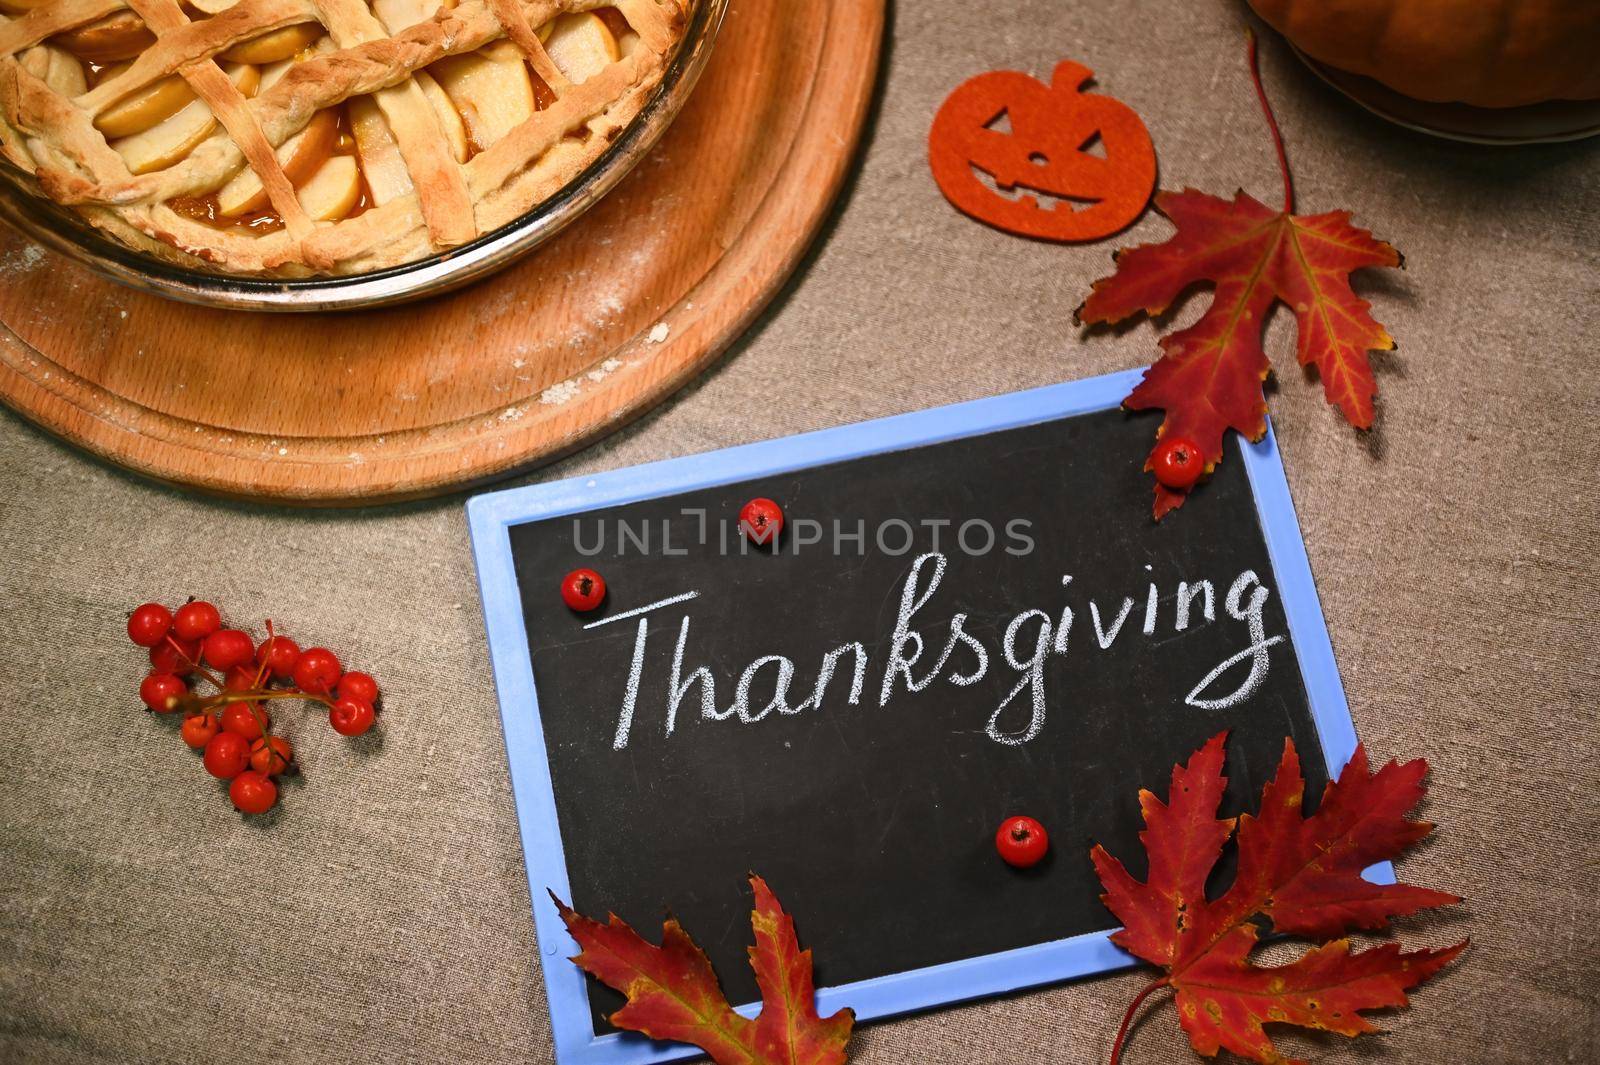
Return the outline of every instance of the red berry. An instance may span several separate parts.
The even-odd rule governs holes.
[[[200,655],[200,646],[198,642],[178,640],[170,635],[150,648],[149,657],[154,671],[185,676],[193,672],[198,666]]]
[[[330,724],[336,732],[346,736],[360,736],[371,728],[375,720],[375,713],[372,704],[349,698],[341,698],[334,703],[329,713]]]
[[[255,665],[242,665],[233,667],[226,672],[223,686],[224,690],[233,692],[248,691],[254,689],[256,685],[257,674]]]
[[[174,632],[180,639],[191,640],[202,640],[221,629],[221,617],[217,608],[209,602],[196,600],[188,603],[178,609],[174,615],[173,626]]]
[[[292,758],[292,748],[288,741],[278,735],[258,737],[251,745],[250,766],[257,772],[269,776],[276,776],[284,771]]]
[[[1046,855],[1049,845],[1048,836],[1043,826],[1034,818],[1023,816],[1015,816],[1004,821],[996,833],[996,847],[1001,857],[1009,864],[1018,868],[1028,868],[1038,863]]]
[[[186,716],[180,730],[184,742],[194,749],[204,748],[219,731],[219,726],[215,716],[208,712]]]
[[[1198,445],[1192,440],[1182,437],[1174,437],[1161,440],[1150,458],[1150,466],[1157,480],[1164,486],[1172,490],[1185,491],[1193,487],[1204,472],[1206,463]]]
[[[278,791],[276,784],[267,776],[255,770],[243,770],[235,776],[229,790],[230,799],[237,810],[246,814],[261,814],[271,809],[277,803]]]
[[[156,712],[167,713],[177,708],[178,702],[188,691],[186,683],[179,677],[170,673],[153,673],[145,678],[140,687],[140,697],[147,707]]]
[[[783,512],[777,503],[768,498],[756,498],[747,502],[741,509],[739,517],[742,532],[755,543],[776,545],[784,523]]]
[[[214,668],[225,671],[254,661],[255,645],[247,634],[239,630],[228,629],[214,632],[204,639],[202,650],[205,661]]]
[[[375,704],[379,696],[379,688],[374,679],[364,672],[354,671],[345,674],[339,681],[337,687],[337,695],[341,698],[347,698],[362,702]]]
[[[325,695],[330,694],[342,676],[342,667],[336,655],[326,648],[312,647],[301,653],[293,669],[292,675],[295,685],[303,691]]]
[[[604,599],[606,592],[606,582],[594,569],[580,568],[568,573],[563,579],[561,585],[561,593],[563,600],[570,609],[581,612],[588,612],[598,607]]]
[[[264,724],[270,727],[270,718],[266,710],[258,705],[240,702],[228,704],[221,712],[221,727],[224,731],[235,733],[248,740],[255,740],[262,735]]]
[[[232,779],[244,771],[248,763],[250,741],[240,734],[230,731],[220,731],[205,745],[203,761],[208,773],[222,779]]]
[[[263,642],[257,650],[256,659],[258,665],[264,665],[273,677],[278,680],[286,680],[290,678],[300,657],[300,649],[294,641],[286,637],[274,635]]]
[[[173,625],[173,616],[162,604],[146,603],[135,609],[130,615],[127,622],[127,632],[133,643],[145,647],[153,647],[163,640]]]

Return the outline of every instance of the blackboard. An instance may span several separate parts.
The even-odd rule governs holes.
[[[750,869],[772,883],[817,958],[817,984],[864,1017],[962,998],[1119,962],[1102,937],[1114,925],[1085,854],[1099,841],[1141,874],[1137,788],[1163,791],[1170,768],[1220,729],[1230,729],[1228,807],[1246,810],[1292,735],[1314,794],[1354,743],[1275,455],[1230,439],[1227,458],[1188,506],[1159,524],[1151,520],[1149,479],[1140,470],[1152,423],[1113,406],[1127,389],[1110,378],[474,500],[473,525],[536,911],[550,886],[587,914],[615,912],[650,936],[670,909],[708,953],[732,1002],[758,999],[747,960]],[[541,922],[553,1010],[570,1031],[563,1060],[659,1060],[657,1049],[605,1025],[621,997],[585,977],[574,1003],[563,932]],[[996,858],[994,827],[1014,812],[1035,816],[1051,831],[1051,856],[1023,873]],[[755,495],[780,500],[789,523],[776,550],[750,548],[737,529],[738,507]],[[560,575],[581,564],[600,570],[611,588],[601,610],[578,616],[556,594]],[[923,974],[923,991],[874,997],[904,973]]]

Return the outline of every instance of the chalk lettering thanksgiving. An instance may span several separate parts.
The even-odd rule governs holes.
[[[1007,687],[986,722],[985,733],[998,744],[1023,745],[1035,738],[1047,722],[1047,664],[1084,645],[1083,655],[1109,649],[1119,639],[1152,638],[1163,623],[1178,633],[1203,625],[1228,624],[1238,631],[1240,647],[1195,681],[1184,702],[1198,709],[1221,709],[1247,700],[1266,679],[1271,666],[1270,649],[1285,637],[1266,633],[1262,612],[1271,592],[1249,568],[1232,577],[1223,593],[1209,578],[1178,582],[1171,618],[1161,619],[1159,587],[1150,581],[1141,606],[1131,595],[1110,608],[1086,596],[1074,610],[1070,574],[1060,578],[1067,601],[1056,614],[1038,608],[1022,610],[1011,620],[998,647],[990,647],[966,631],[967,614],[952,614],[942,647],[921,635],[937,612],[936,599],[949,562],[945,554],[931,551],[916,558],[901,587],[898,616],[883,659],[875,662],[861,641],[849,641],[826,653],[797,689],[797,663],[782,654],[767,654],[747,664],[724,703],[710,667],[692,665],[693,607],[684,608],[668,676],[645,676],[645,654],[653,611],[698,600],[698,592],[690,591],[589,624],[586,629],[637,618],[630,671],[621,700],[612,747],[625,750],[641,714],[657,715],[670,738],[685,713],[710,721],[757,724],[771,715],[817,712],[842,703],[856,707],[867,697],[885,708],[902,692],[917,693],[940,681],[967,688],[996,673]],[[772,693],[757,705],[751,692]]]

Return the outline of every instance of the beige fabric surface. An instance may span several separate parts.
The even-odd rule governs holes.
[[[348,513],[300,513],[204,500],[112,470],[0,412],[0,1060],[35,1062],[547,1062],[552,1047],[461,499]],[[1365,438],[1348,429],[1292,364],[1292,324],[1280,313],[1268,338],[1283,379],[1271,400],[1293,494],[1358,730],[1377,757],[1425,755],[1433,762],[1435,839],[1401,864],[1407,878],[1467,896],[1456,914],[1403,922],[1409,944],[1474,939],[1470,954],[1362,1041],[1288,1036],[1284,1044],[1322,1062],[1591,1062],[1600,1059],[1596,1033],[1596,708],[1600,597],[1596,353],[1600,346],[1600,142],[1499,151],[1435,141],[1385,125],[1331,94],[1272,39],[1263,54],[1307,212],[1341,207],[1405,252],[1408,269],[1360,282],[1401,349],[1379,361],[1380,424]],[[1170,227],[1152,215],[1118,242],[1063,248],[1008,237],[963,219],[940,199],[924,164],[924,137],[937,102],[966,75],[1002,66],[1045,74],[1061,56],[1080,58],[1148,121],[1166,185],[1277,198],[1278,178],[1244,69],[1241,11],[1231,3],[927,0],[894,7],[882,86],[856,177],[797,279],[717,369],[633,428],[527,481],[606,469],[1135,366],[1153,357],[1151,326],[1079,337],[1069,316],[1118,243],[1164,237]],[[275,816],[243,822],[178,744],[175,724],[136,711],[137,657],[121,635],[125,610],[148,598],[212,597],[236,618],[273,617],[294,636],[331,643],[383,682],[389,711],[376,738],[355,746],[307,745],[308,773]],[[863,1028],[853,1046],[864,1063],[1097,1063],[1142,974],[1091,980]],[[1128,1065],[1192,1060],[1168,1003],[1136,1028]]]

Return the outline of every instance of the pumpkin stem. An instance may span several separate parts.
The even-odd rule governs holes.
[[[1251,79],[1259,102],[1267,123],[1278,161],[1284,184],[1284,212],[1294,214],[1294,191],[1283,139],[1261,79],[1257,54],[1257,37],[1250,28],[1246,26],[1247,56]]]

